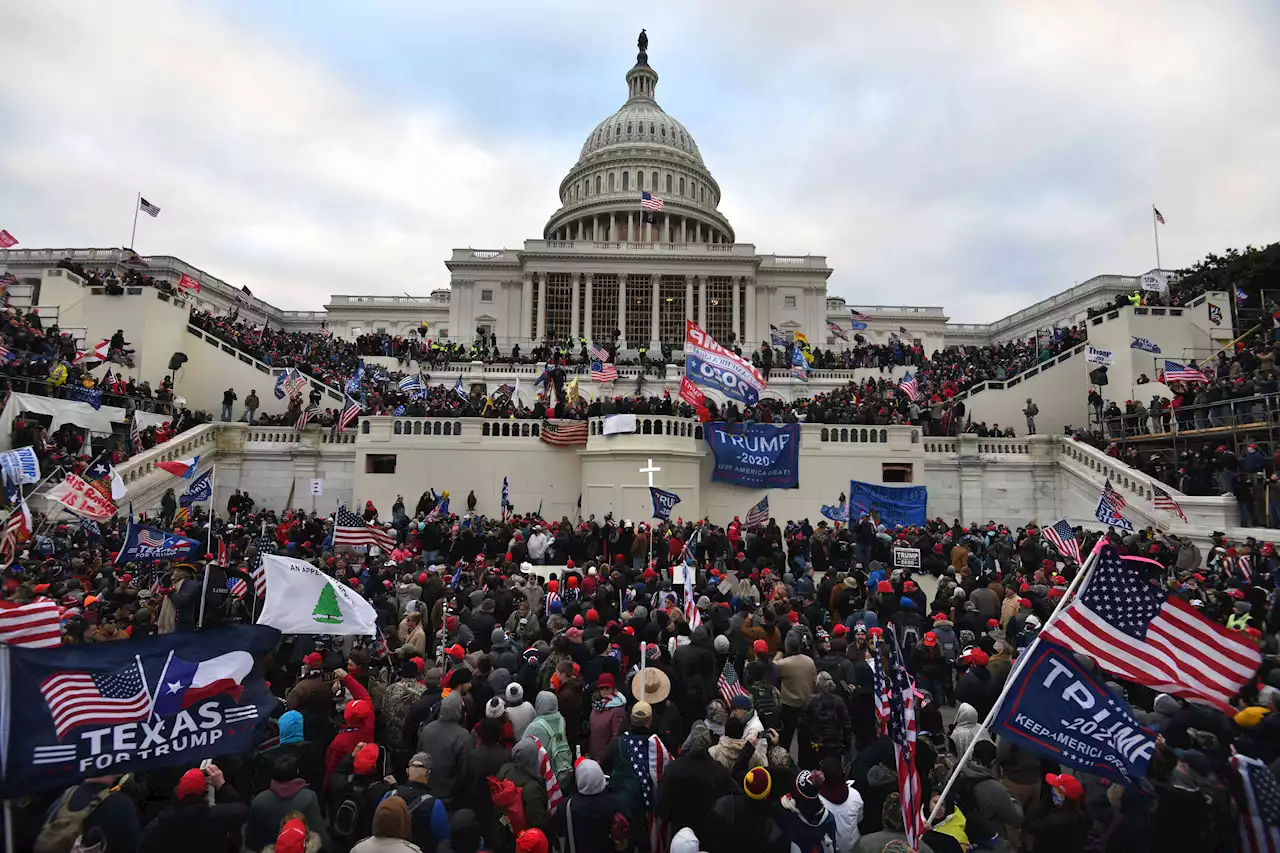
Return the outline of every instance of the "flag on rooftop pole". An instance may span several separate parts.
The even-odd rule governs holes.
[[[139,209],[154,218],[158,216],[161,210],[160,207],[151,203],[144,197],[139,196]]]
[[[648,191],[642,191],[641,200],[641,208],[647,210],[658,211],[663,209],[663,203],[661,199],[653,195]]]
[[[1160,224],[1166,224],[1166,220],[1158,209],[1153,206],[1152,209],[1155,220]]]

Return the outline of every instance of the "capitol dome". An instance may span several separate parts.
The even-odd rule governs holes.
[[[720,188],[705,166],[696,142],[684,125],[664,111],[654,98],[659,74],[648,64],[647,37],[642,30],[636,64],[626,75],[629,97],[619,110],[595,126],[583,145],[577,162],[559,185],[561,206],[544,227],[545,240],[682,244],[689,243],[734,243],[733,228],[718,210]],[[642,194],[647,192],[654,198],[642,209]]]

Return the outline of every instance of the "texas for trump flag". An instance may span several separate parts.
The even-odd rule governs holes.
[[[196,633],[171,633],[127,642],[39,649],[7,647],[9,697],[0,707],[4,772],[0,792],[4,798],[46,790],[61,790],[90,776],[150,771],[164,766],[195,767],[202,759],[251,752],[260,739],[259,725],[278,704],[266,686],[260,659],[279,642],[279,633],[259,626],[233,626]]]

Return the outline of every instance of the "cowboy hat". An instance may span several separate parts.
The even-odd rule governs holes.
[[[646,702],[652,705],[663,701],[670,695],[671,683],[665,672],[657,668],[649,667],[637,673],[633,678],[631,688],[634,699],[638,702]]]

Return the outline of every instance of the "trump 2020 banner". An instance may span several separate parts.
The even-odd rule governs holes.
[[[650,487],[651,496],[653,504],[653,517],[664,520],[669,520],[670,514],[675,505],[681,501],[680,497],[674,493],[654,487]]]
[[[730,398],[747,405],[755,405],[766,385],[763,375],[748,361],[721,346],[707,333],[692,321],[686,321],[686,377],[697,386],[716,388]]]
[[[782,489],[799,488],[798,454],[800,439],[800,424],[734,424],[731,428],[723,422],[710,422],[704,425],[704,433],[714,458],[712,480],[754,488],[775,488]]]
[[[927,490],[925,486],[894,487],[851,480],[849,495],[849,518],[851,522],[863,515],[874,515],[887,526],[923,526],[926,522]]]
[[[134,524],[127,529],[125,541],[118,554],[116,562],[121,565],[128,563],[147,563],[159,560],[173,560],[187,557],[193,553],[203,553],[203,546],[198,540],[146,526]]]
[[[1139,725],[1127,703],[1081,669],[1072,652],[1053,642],[1041,639],[1034,651],[1017,670],[1015,683],[995,721],[998,734],[1060,763],[1128,785],[1145,776],[1156,742],[1155,734]]]
[[[195,766],[204,758],[249,752],[257,745],[257,726],[278,703],[266,686],[259,660],[278,643],[279,632],[263,626],[235,626],[195,633],[173,633],[135,641],[38,649],[4,645],[7,694],[1,706],[4,759],[0,796],[11,797],[40,790],[64,788],[87,777],[134,772],[167,765]]]

